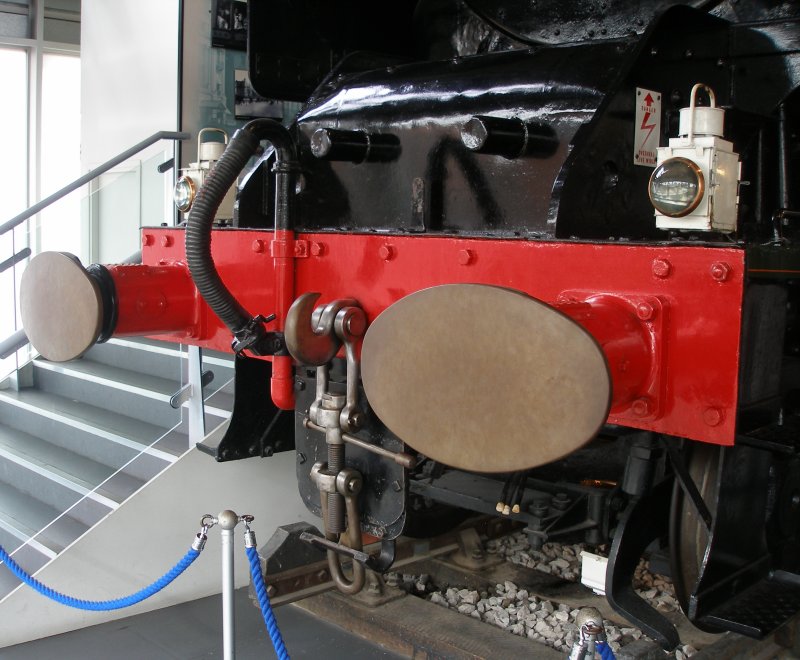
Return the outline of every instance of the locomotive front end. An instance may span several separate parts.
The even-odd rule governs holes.
[[[524,528],[534,548],[554,539],[609,545],[605,594],[614,607],[668,649],[679,642],[673,623],[640,600],[630,583],[642,552],[662,541],[669,550],[678,599],[691,620],[704,628],[765,635],[773,624],[748,618],[743,602],[778,590],[800,609],[798,558],[800,447],[797,438],[797,278],[800,256],[793,243],[800,65],[800,15],[793,4],[739,8],[734,0],[715,4],[712,13],[673,2],[610,2],[596,25],[575,2],[537,10],[511,0],[499,14],[492,2],[403,3],[394,25],[379,24],[359,2],[339,14],[317,2],[302,35],[290,32],[306,10],[283,2],[267,11],[251,2],[250,77],[264,95],[305,102],[290,128],[259,118],[238,131],[196,195],[185,226],[143,229],[143,264],[83,267],[67,256],[46,254],[32,261],[21,291],[26,330],[39,351],[51,360],[71,359],[110,335],[145,334],[236,353],[236,405],[228,433],[213,453],[219,462],[294,450],[299,491],[307,507],[321,518],[322,533],[305,533],[302,540],[325,552],[333,581],[346,594],[362,590],[366,570],[388,571],[399,535],[431,536],[458,523],[470,512],[501,516]],[[219,208],[244,168],[249,168],[230,227],[215,222]],[[68,281],[86,311],[73,321],[75,303],[43,282]],[[364,552],[365,540],[381,541],[379,557]],[[52,328],[54,309],[65,324]]]

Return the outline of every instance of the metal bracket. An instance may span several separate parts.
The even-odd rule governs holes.
[[[480,537],[475,529],[469,528],[459,532],[457,539],[459,550],[451,556],[451,560],[456,564],[463,567],[475,570],[484,568],[488,565],[487,556]]]
[[[176,393],[172,395],[169,402],[171,407],[174,409],[178,409],[192,397],[192,387],[191,383],[187,383],[180,388]],[[214,373],[208,369],[202,373],[201,383],[202,381],[202,387],[205,387],[214,381]]]

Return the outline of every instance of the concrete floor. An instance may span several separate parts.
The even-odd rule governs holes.
[[[190,660],[222,658],[221,596],[215,596],[11,647],[0,649],[0,660]],[[318,620],[299,608],[289,605],[275,609],[275,614],[289,655],[293,658],[323,658],[330,660],[398,659],[403,657],[352,635],[338,627]],[[245,588],[236,592],[236,659],[243,660],[274,658],[275,654],[259,609],[252,604]]]

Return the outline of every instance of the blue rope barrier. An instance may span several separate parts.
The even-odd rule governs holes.
[[[77,599],[58,592],[41,583],[30,575],[16,563],[0,545],[0,559],[17,578],[43,595],[59,603],[78,609],[94,611],[104,611],[125,608],[147,599],[167,586],[186,570],[200,554],[193,546],[180,561],[167,573],[147,587],[131,595],[121,598],[103,601],[93,601]]]
[[[602,659],[603,660],[616,660],[615,654],[611,648],[607,643],[603,642],[596,642],[596,649],[599,653]]]
[[[285,647],[278,625],[271,607],[261,569],[258,553],[255,547],[246,547],[247,556],[250,566],[254,589],[258,598],[262,614],[272,643],[277,656],[280,660],[289,660],[289,655]]]

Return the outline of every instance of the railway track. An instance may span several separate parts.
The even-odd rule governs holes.
[[[757,641],[731,633],[720,635],[705,633],[692,626],[670,599],[671,586],[667,577],[650,574],[644,564],[637,573],[639,594],[651,599],[678,628],[682,645],[669,654],[617,615],[603,598],[579,582],[578,547],[549,544],[539,552],[530,550],[522,533],[514,533],[502,520],[490,519],[425,542],[405,540],[398,545],[398,559],[393,570],[382,577],[369,571],[367,587],[355,597],[346,597],[333,590],[323,561],[301,570],[290,569],[267,575],[274,603],[295,601],[302,609],[409,658],[447,658],[460,659],[529,657],[555,660],[567,657],[576,634],[575,617],[580,607],[596,607],[604,616],[609,642],[620,660],[759,658],[800,659],[800,617],[795,618],[766,639]]]

